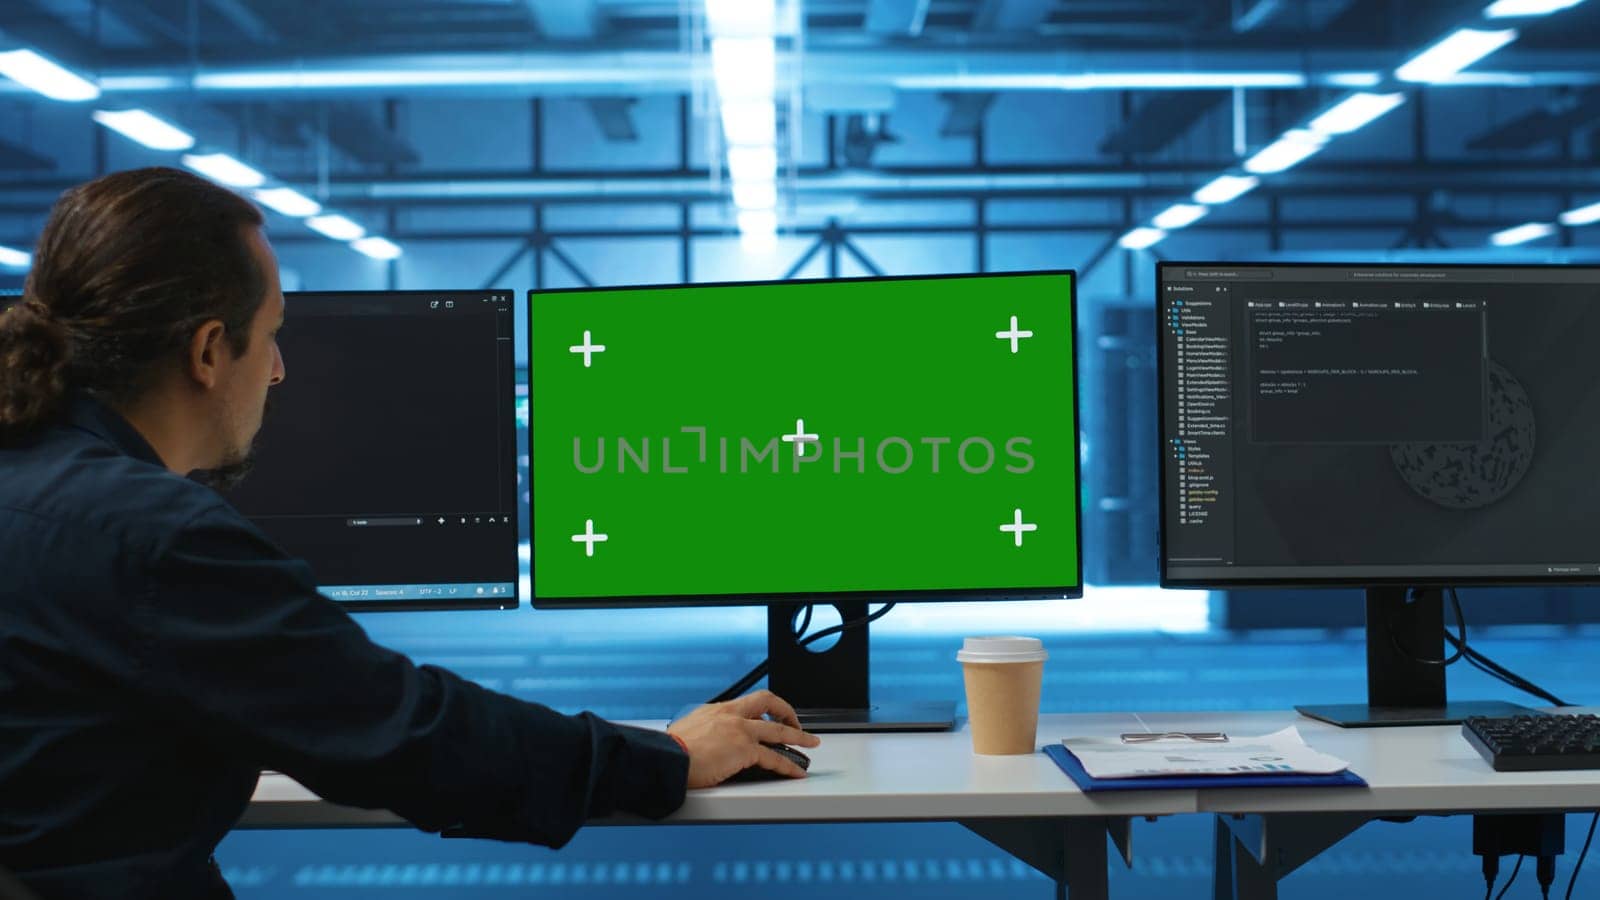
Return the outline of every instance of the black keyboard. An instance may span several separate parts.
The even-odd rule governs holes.
[[[1600,769],[1600,716],[1589,714],[1553,714],[1504,717],[1473,716],[1463,720],[1462,733],[1496,771],[1531,771]]]

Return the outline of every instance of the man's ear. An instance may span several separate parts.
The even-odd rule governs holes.
[[[226,353],[225,326],[220,320],[211,320],[206,322],[192,334],[187,357],[187,375],[204,388],[211,389],[218,385],[220,378],[219,367]]]

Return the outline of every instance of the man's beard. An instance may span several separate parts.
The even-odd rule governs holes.
[[[257,455],[255,441],[261,430],[258,426],[256,434],[244,448],[229,451],[215,468],[193,471],[191,478],[221,493],[226,494],[241,483],[254,468]],[[270,394],[263,403],[262,428],[272,407]]]
[[[191,477],[195,480],[221,493],[226,494],[241,483],[254,467],[256,454],[253,444],[240,454],[231,455],[215,468],[195,471]]]

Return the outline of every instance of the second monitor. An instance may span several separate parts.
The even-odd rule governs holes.
[[[536,607],[771,604],[772,689],[803,706],[836,709],[838,718],[857,719],[869,709],[864,628],[845,634],[833,654],[792,653],[792,605],[819,601],[839,606],[846,621],[863,615],[868,601],[1001,599],[1075,596],[1081,592],[1081,570],[1072,273],[1048,272],[977,276],[873,279],[535,292],[530,298],[533,505],[532,582]],[[827,660],[808,672],[792,668],[821,655]]]
[[[1158,267],[1162,466],[1162,581],[1167,587],[1359,586],[1368,588],[1368,703],[1301,710],[1341,724],[1453,720],[1467,714],[1504,715],[1515,709],[1506,704],[1475,710],[1446,707],[1440,590],[1462,585],[1600,583],[1600,546],[1594,531],[1593,449],[1600,436],[1600,367],[1591,349],[1600,334],[1600,269],[1589,267],[1428,265],[1251,265],[1177,262]]]
[[[286,294],[286,325],[278,338],[288,377],[269,392],[270,406],[258,443],[255,469],[228,498],[289,554],[309,560],[323,593],[354,610],[512,608],[518,606],[518,578],[512,293],[488,290],[465,292],[323,292]]]

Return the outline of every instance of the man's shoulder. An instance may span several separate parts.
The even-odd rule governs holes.
[[[100,441],[57,433],[25,447],[0,450],[0,508],[11,514],[58,522],[63,525],[87,528],[110,537],[145,544],[160,544],[163,538],[197,520],[212,517],[243,521],[214,490],[158,466],[122,453]]]

